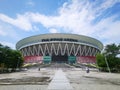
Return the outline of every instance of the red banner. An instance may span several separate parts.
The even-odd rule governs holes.
[[[24,57],[25,63],[42,63],[43,59],[43,56],[26,56]]]
[[[96,63],[96,57],[92,56],[78,56],[76,57],[77,63]]]

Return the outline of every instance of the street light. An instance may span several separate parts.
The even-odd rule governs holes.
[[[109,73],[111,73],[109,65],[105,54],[105,60]]]

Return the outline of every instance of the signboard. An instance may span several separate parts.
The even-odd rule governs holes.
[[[24,57],[25,63],[42,63],[43,59],[43,56],[26,56]]]
[[[96,63],[96,57],[92,56],[78,56],[76,57],[77,63]]]
[[[76,56],[68,56],[68,62],[71,63],[75,63],[76,61]]]
[[[51,61],[51,56],[43,56],[43,59],[44,63],[50,63]]]

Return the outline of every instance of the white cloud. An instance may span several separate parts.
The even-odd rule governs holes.
[[[53,28],[52,27],[49,31],[51,32],[49,33],[58,33],[58,30]]]
[[[101,21],[96,25],[95,24],[94,29],[95,31],[92,35],[96,37],[96,35],[99,39],[103,40],[101,39],[105,39],[104,43],[106,44],[111,43],[119,43],[120,41],[119,37],[120,33],[120,29],[119,31],[120,25],[120,21],[113,21],[115,18],[115,16],[114,16],[107,18]]]
[[[1,44],[5,46],[5,45],[11,47],[9,48],[15,49],[15,45],[16,44],[5,41],[0,41]]]
[[[33,1],[29,1],[25,4],[31,6],[35,6],[35,3]]]
[[[4,24],[0,22],[0,35],[2,36],[6,36],[7,34],[5,31],[6,28]]]
[[[41,24],[48,29],[51,33],[62,32],[73,33],[85,35],[91,36],[101,40],[103,40],[103,38],[108,41],[102,41],[105,42],[105,43],[114,41],[116,42],[120,42],[119,36],[120,30],[119,31],[120,25],[120,21],[115,21],[113,20],[117,17],[115,16],[108,17],[106,18],[102,18],[107,15],[102,15],[104,11],[113,6],[118,2],[120,2],[120,0],[101,0],[105,2],[99,4],[98,5],[99,1],[93,2],[92,3],[87,0],[71,0],[73,1],[65,2],[63,5],[63,6],[58,9],[58,15],[54,16],[47,16],[39,13],[27,12],[26,13],[22,15],[18,14],[16,18],[11,18],[3,14],[0,14],[0,20],[1,20],[19,28],[26,31],[35,30],[39,30],[35,24]],[[98,17],[99,15],[100,21],[96,22],[98,23],[92,24]],[[61,31],[59,30],[62,29]]]
[[[32,30],[32,26],[30,21],[29,20],[26,15],[20,15],[18,14],[16,19],[11,18],[6,15],[2,14],[0,14],[0,20],[4,21],[5,22],[15,26],[19,28],[27,31]]]
[[[99,8],[102,9],[107,9],[113,6],[115,3],[120,2],[120,0],[102,0],[104,1]]]
[[[16,40],[18,40],[20,37],[18,32],[17,34],[18,31],[14,29],[11,25],[7,25],[6,23],[0,22],[0,36],[1,36],[0,40],[4,39],[5,38],[11,39],[9,38]]]
[[[104,32],[109,32],[110,28],[109,27],[110,24],[112,29],[112,26],[114,29],[114,22],[115,24],[114,20],[113,22],[114,18],[112,18],[103,19],[97,24],[92,25],[91,23],[99,16],[100,16],[102,12],[109,8],[113,6],[117,1],[111,0],[105,0],[104,3],[101,4],[100,7],[94,8],[92,8],[92,3],[91,3],[87,1],[80,2],[79,0],[73,0],[72,3],[68,4],[70,3],[64,3],[63,7],[60,8],[58,12],[59,13],[58,16],[47,16],[37,13],[32,13],[28,14],[31,16],[33,22],[37,22],[42,24],[44,27],[48,28],[52,28],[52,27],[56,28],[60,27],[58,28],[63,28],[64,30],[64,32],[68,32],[80,34],[92,36],[94,34],[98,32],[103,32],[103,34],[104,36],[108,36],[109,37],[109,35],[106,35],[108,34]],[[104,31],[104,30],[106,27],[107,31]],[[104,15],[100,18],[102,18],[106,15]],[[110,19],[113,19],[111,20],[110,21],[109,23],[109,20]],[[113,32],[113,29],[110,31]],[[94,2],[93,4],[95,4]],[[119,27],[118,25],[117,27]],[[107,37],[105,37],[103,37],[105,38]]]
[[[6,32],[2,31],[0,26],[0,35],[2,36],[6,36],[7,35]]]

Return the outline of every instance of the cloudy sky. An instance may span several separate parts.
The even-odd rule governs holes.
[[[119,44],[120,42],[120,0],[0,0],[0,41],[3,45],[7,45],[12,48],[15,49],[15,44],[20,40],[26,37],[34,35],[49,33],[71,33],[85,35],[95,38],[101,41],[104,45],[114,43]]]

